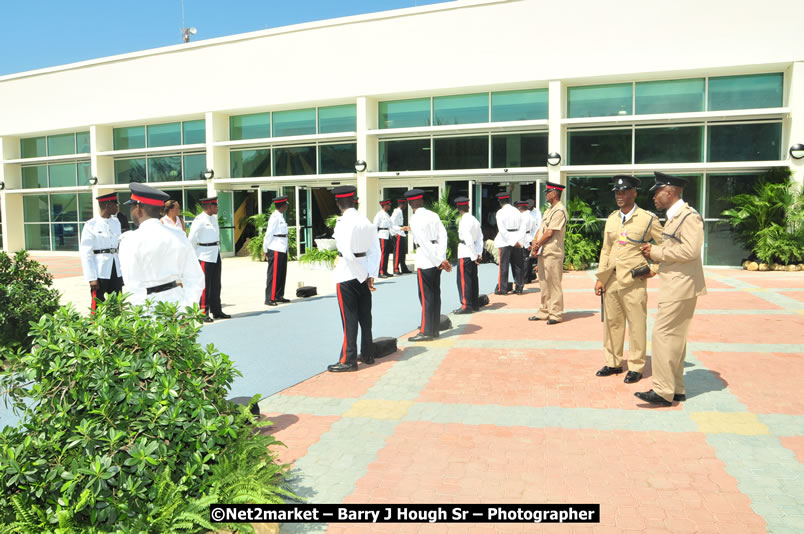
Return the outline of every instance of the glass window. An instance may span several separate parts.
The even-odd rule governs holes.
[[[491,93],[491,122],[497,122],[548,119],[548,89],[534,89],[517,91],[495,92]]]
[[[722,211],[735,207],[725,199],[740,194],[753,194],[753,188],[760,176],[758,174],[720,173],[707,175],[707,198],[705,214],[705,218],[722,218]]]
[[[465,169],[480,169],[489,167],[489,136],[473,136],[471,137],[445,138],[435,138],[433,142],[434,156],[433,154],[434,170]]]
[[[23,198],[23,205],[24,223],[49,222],[48,215],[48,195],[25,195]]]
[[[781,141],[782,127],[781,123],[756,123],[752,124],[710,125],[708,135],[708,160],[712,162],[733,161],[758,161],[779,160],[781,153]]]
[[[88,131],[76,133],[76,153],[82,154],[85,153],[90,153],[90,134]]]
[[[356,131],[356,105],[352,104],[338,106],[322,107],[318,109],[318,133],[322,134],[340,132],[351,132]]]
[[[703,126],[693,126],[689,127],[641,128],[635,129],[635,163],[668,163],[699,162],[703,161]]]
[[[184,189],[185,201],[181,204],[186,207],[183,208],[194,213],[196,212],[200,205],[200,199],[207,196],[207,189]],[[185,223],[188,228],[194,217],[188,217],[185,221]]]
[[[133,182],[146,183],[146,162],[145,158],[137,158],[135,159],[120,159],[114,161],[115,175],[115,183],[120,184],[126,184]]]
[[[51,225],[52,229],[53,242],[53,246],[52,250],[57,251],[74,251],[78,250],[79,240],[80,242],[79,224],[76,222],[73,223],[61,224],[55,224]]]
[[[78,195],[79,217],[79,221],[87,221],[93,217],[93,198],[91,193],[79,193]],[[120,209],[124,208],[121,204]]]
[[[25,224],[25,248],[28,250],[50,250],[50,226],[46,224]]]
[[[689,181],[683,191],[682,197],[686,202],[700,213],[703,213],[701,201],[702,183],[703,178],[701,174],[684,174],[675,172],[670,174],[677,176],[683,177]],[[665,213],[656,211],[653,199],[653,194],[649,190],[655,182],[655,176],[651,174],[642,175],[640,174],[636,176],[641,180],[641,183],[636,200],[637,205],[659,215],[663,223],[665,219]]]
[[[48,169],[49,177],[49,187],[73,187],[77,185],[76,163],[66,163],[64,164],[57,164],[49,165]]]
[[[308,175],[316,174],[316,146],[304,146],[302,147],[291,147],[275,148],[273,157],[274,163],[274,176],[285,176]]]
[[[520,167],[534,167],[546,165],[548,134],[544,133],[496,135],[492,137],[492,168]]]
[[[46,147],[46,139],[43,135],[42,137],[29,138],[20,140],[21,150],[21,157],[24,158],[43,157],[47,156]]]
[[[379,148],[380,171],[406,171],[431,170],[431,143],[430,139],[411,139],[409,140],[379,141]]]
[[[198,154],[187,154],[183,156],[183,161],[184,163],[182,176],[184,180],[196,180],[203,179],[202,174],[206,169],[206,153],[200,153]]]
[[[85,186],[89,185],[89,181],[91,177],[91,166],[90,162],[84,161],[86,162],[78,162],[77,164],[78,186]]]
[[[430,126],[430,98],[413,99],[379,102],[379,129]]]
[[[704,253],[703,261],[705,265],[716,265],[737,266],[741,265],[743,261],[749,257],[750,252],[740,245],[736,239],[734,231],[726,221],[704,221],[705,236]]]
[[[71,133],[69,134],[53,135],[47,137],[48,152],[48,156],[53,156],[75,154],[75,134]]]
[[[628,128],[618,130],[580,131],[568,131],[568,154],[567,159],[569,165],[620,164],[631,163],[632,143],[632,131]]]
[[[699,77],[698,79],[672,80],[645,82],[637,82],[635,91],[636,109],[636,114],[650,114],[692,112],[704,112],[705,86],[705,79]]]
[[[154,182],[178,181],[182,179],[181,156],[172,156],[154,157],[148,158],[148,182]]]
[[[596,217],[601,218],[605,218],[609,216],[613,210],[617,208],[611,185],[611,177],[607,176],[574,176],[568,178],[568,185],[567,194],[562,195],[562,200],[566,207],[569,203],[569,199],[579,198],[587,203],[592,209]],[[652,211],[652,202],[649,207]],[[638,199],[636,204],[640,205]]]
[[[181,126],[179,122],[153,125],[147,125],[147,136],[148,140],[147,147],[173,146],[181,144]]]
[[[113,142],[114,150],[136,149],[145,148],[145,126],[135,126],[136,127],[113,128]]]
[[[708,111],[777,107],[783,106],[783,73],[778,73],[741,76],[709,77],[709,94]]]
[[[271,176],[271,160],[270,149],[256,149],[252,150],[234,150],[230,152],[230,173],[232,178],[257,177],[264,177]]]
[[[342,143],[344,144],[320,145],[319,150],[320,163],[319,170],[320,174],[341,173],[351,173],[355,171],[354,164],[357,158],[356,153],[356,143]]]
[[[445,125],[480,123],[484,123],[489,121],[489,97],[488,93],[478,93],[476,94],[459,95],[436,97],[433,100],[434,118],[434,125],[438,126]]]
[[[200,120],[186,121],[182,123],[183,137],[182,144],[197,144],[206,142],[205,125],[205,120],[201,119]]]
[[[271,136],[270,121],[270,112],[232,116],[230,118],[230,140],[240,140],[260,138],[267,138]]]
[[[26,189],[40,188],[44,188],[48,187],[47,170],[47,165],[40,165],[38,166],[34,166],[22,167],[22,187]]]
[[[305,135],[311,135],[316,133],[316,121],[315,123],[316,111],[314,107],[309,109],[282,111],[273,113],[272,119],[273,123],[273,137]]]
[[[627,115],[632,114],[632,83],[574,87],[567,88],[568,100],[568,114],[570,118]]]
[[[50,195],[50,208],[51,222],[69,222],[78,221],[77,195],[72,192],[67,194],[54,194]]]

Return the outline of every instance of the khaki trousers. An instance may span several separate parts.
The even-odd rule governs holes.
[[[561,283],[563,275],[563,256],[545,256],[543,255],[539,257],[538,271],[541,297],[541,305],[538,316],[544,319],[553,319],[561,322],[564,307]]]
[[[628,324],[629,336],[629,348],[628,371],[643,373],[646,361],[647,292],[645,285],[638,283],[624,289],[617,289],[618,285],[615,281],[604,294],[605,325],[604,334],[604,346],[607,367],[622,367],[626,320]]]
[[[653,390],[665,400],[672,401],[674,394],[686,394],[683,379],[684,365],[688,332],[697,301],[697,297],[683,300],[659,303],[652,338],[652,356]]]

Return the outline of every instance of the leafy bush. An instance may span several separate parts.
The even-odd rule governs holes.
[[[282,496],[293,496],[279,486],[287,466],[276,465],[272,447],[278,443],[271,436],[253,436],[254,420],[247,409],[225,400],[232,382],[239,374],[228,357],[209,345],[203,348],[196,342],[201,323],[198,308],[191,314],[178,314],[170,303],[159,303],[150,318],[115,294],[99,307],[94,317],[83,317],[70,308],[61,308],[53,315],[45,315],[32,327],[33,349],[20,352],[9,368],[0,373],[0,390],[5,390],[23,421],[16,427],[5,427],[0,434],[0,518],[8,532],[44,532],[62,528],[59,532],[166,532],[182,529],[200,533],[208,530],[207,509],[210,502],[279,502]]]
[[[570,201],[568,210],[569,218],[567,224],[565,236],[565,247],[564,268],[581,270],[586,268],[599,258],[601,239],[599,234],[600,224],[591,207],[580,198],[574,198]]]
[[[29,323],[38,320],[42,315],[53,313],[59,306],[59,292],[52,288],[52,276],[47,272],[46,267],[31,259],[25,251],[17,252],[13,258],[0,250],[0,346],[12,349],[30,346],[28,333],[30,328]]]
[[[334,267],[334,263],[338,255],[338,250],[322,250],[315,247],[310,247],[303,255],[299,257],[299,264],[307,264],[322,263],[331,269]]]
[[[428,209],[436,213],[441,220],[447,232],[448,239],[447,242],[447,249],[446,253],[448,261],[453,262],[457,261],[457,248],[459,243],[458,228],[458,221],[460,213],[449,201],[449,186],[446,186],[443,191],[438,201],[431,204]]]
[[[256,231],[256,235],[249,240],[247,247],[250,256],[253,261],[262,261],[263,255],[263,247],[267,226],[268,220],[275,210],[275,205],[271,204],[270,210],[266,213],[259,213],[251,216],[247,219],[247,223],[253,226]],[[297,250],[296,240],[297,234],[297,230],[295,226],[288,226],[288,260],[296,260]]]

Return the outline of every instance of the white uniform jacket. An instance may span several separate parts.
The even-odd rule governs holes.
[[[121,267],[117,251],[121,233],[120,221],[115,217],[103,218],[97,215],[85,223],[81,235],[81,239],[79,248],[84,276],[86,281],[91,282],[100,279],[110,279],[113,265],[114,263],[117,275],[121,277]],[[108,252],[96,252],[104,250]]]
[[[524,219],[521,215],[520,211],[510,204],[504,204],[496,213],[496,220],[498,229],[498,233],[495,238],[494,243],[497,248],[508,246],[513,246],[523,239],[526,231]]]
[[[466,213],[461,216],[458,229],[459,240],[458,251],[458,258],[469,258],[474,261],[482,255],[483,249],[483,237],[480,223],[471,213]]]
[[[520,215],[523,221],[525,228],[525,233],[523,237],[519,242],[523,247],[528,247],[530,244],[535,234],[534,221],[529,211],[521,211]]]
[[[263,244],[263,249],[266,254],[270,250],[287,253],[288,249],[288,227],[283,214],[278,211],[274,211],[269,220]]]
[[[393,211],[391,215],[391,236],[398,236],[396,235],[406,236],[406,232],[402,230],[402,226],[404,226],[404,216],[403,212],[401,208],[397,207]]]
[[[442,262],[446,260],[447,234],[445,227],[436,213],[421,207],[416,210],[410,219],[409,225],[412,237],[417,248],[415,256],[415,264],[417,269],[425,269],[440,266]]]
[[[538,207],[534,207],[530,212],[532,219],[533,217],[534,223],[532,232],[532,236],[535,237],[536,233],[541,225],[542,221],[542,214]]]
[[[369,277],[376,278],[378,274],[380,261],[380,250],[376,228],[366,217],[359,214],[356,209],[350,208],[345,211],[336,224],[334,231],[334,235],[339,256],[333,271],[333,279],[335,283],[340,283],[355,279],[362,283]],[[361,254],[360,258],[354,255]]]
[[[219,256],[220,246],[220,233],[218,219],[217,215],[209,215],[205,213],[201,213],[193,220],[188,237],[189,241],[193,246],[198,259],[205,262],[216,263]]]
[[[373,223],[377,230],[378,238],[381,239],[390,239],[391,221],[391,217],[384,210],[380,210],[375,216]]]

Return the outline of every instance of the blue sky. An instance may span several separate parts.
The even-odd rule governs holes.
[[[182,15],[181,0],[24,0],[3,2],[0,36],[0,75],[8,74],[141,50],[182,43]],[[195,26],[199,32],[191,38],[195,41],[318,20],[438,3],[445,0],[233,0],[226,2],[211,0],[184,0],[184,18],[186,27]]]

